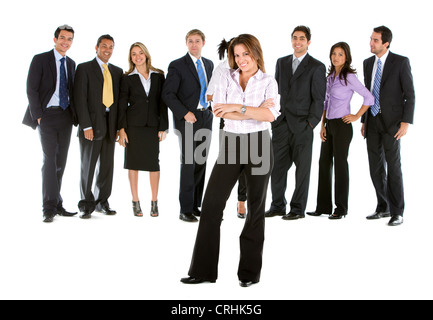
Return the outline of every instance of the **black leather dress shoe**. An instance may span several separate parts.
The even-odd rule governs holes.
[[[301,219],[305,218],[305,215],[298,214],[290,212],[290,213],[283,216],[282,219],[285,220],[294,220]]]
[[[181,213],[179,217],[180,220],[187,222],[198,222],[198,219],[192,214],[194,213]]]
[[[83,219],[90,219],[91,217],[91,212],[87,210],[83,211],[82,211],[80,215],[80,218]]]
[[[182,278],[181,281],[182,283],[187,284],[199,284],[207,282],[214,283],[216,282],[214,281],[212,281],[204,280],[192,277],[187,277],[189,278]]]
[[[257,282],[246,280],[240,280],[239,283],[240,286],[243,287],[249,287],[257,283],[259,282]]]
[[[284,216],[286,213],[284,211],[280,211],[272,210],[271,209],[265,212],[265,217]]]
[[[390,212],[376,212],[366,217],[366,219],[370,220],[374,220],[384,218],[390,217],[391,216]]]
[[[65,217],[71,217],[76,215],[78,213],[76,212],[70,212],[66,211],[63,207],[57,209],[57,215]]]
[[[43,222],[46,223],[52,223],[54,220],[55,215],[53,214],[44,214],[43,217]]]
[[[330,213],[326,213],[314,211],[315,212],[307,212],[308,215],[313,216],[329,215],[330,215]]]
[[[393,215],[390,220],[388,224],[390,226],[397,226],[402,224],[403,222],[403,217],[400,215]]]
[[[117,213],[116,211],[109,208],[109,206],[102,206],[100,210],[97,211],[106,215],[116,215]]]

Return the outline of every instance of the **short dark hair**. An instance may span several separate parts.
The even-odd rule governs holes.
[[[393,37],[392,32],[388,27],[384,26],[379,26],[381,27],[374,28],[374,32],[379,33],[382,35],[382,42],[383,44],[387,42],[389,43],[388,48],[389,50]]]
[[[66,25],[59,26],[56,30],[54,34],[54,35],[57,40],[62,30],[64,30],[72,33],[73,35],[74,33],[74,31],[72,27],[68,25],[64,24]]]
[[[102,40],[106,39],[104,40],[109,40],[113,41],[113,45],[114,44],[114,40],[113,37],[108,34],[104,35],[103,35],[99,37],[97,43],[97,47],[99,47],[99,46],[102,41]]]
[[[300,31],[304,33],[305,33],[307,40],[308,41],[312,40],[311,39],[311,32],[309,27],[305,26],[297,26],[293,31],[291,35],[293,38],[293,34],[298,31]]]

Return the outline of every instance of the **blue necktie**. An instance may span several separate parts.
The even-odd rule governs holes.
[[[201,87],[200,98],[200,104],[204,107],[202,108],[206,109],[208,104],[206,102],[205,95],[207,88],[206,80],[203,68],[200,60],[197,60],[197,70]]]
[[[60,69],[60,82],[59,89],[60,107],[64,110],[69,106],[69,102],[67,85],[67,81],[65,65],[65,58],[63,58],[59,61],[61,62]]]
[[[370,107],[371,112],[374,117],[379,113],[380,109],[380,93],[381,77],[382,71],[381,73],[382,67],[382,63],[380,59],[378,59],[377,64],[377,70],[375,76],[373,90],[373,95],[375,99],[375,101],[374,105]]]

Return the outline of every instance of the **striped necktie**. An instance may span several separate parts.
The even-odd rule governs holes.
[[[197,65],[197,70],[199,78],[201,88],[200,97],[200,103],[203,108],[206,109],[208,104],[206,103],[205,94],[207,90],[207,87],[206,80],[204,72],[200,59],[198,59],[196,63]]]
[[[68,108],[69,104],[69,95],[67,85],[67,81],[65,65],[65,58],[63,57],[60,61],[61,63],[60,68],[59,97],[59,101],[60,107],[64,110]]]
[[[370,107],[371,113],[374,117],[379,113],[380,109],[380,87],[381,83],[382,67],[382,63],[380,59],[378,59],[377,64],[377,70],[375,76],[373,90],[373,95],[375,99],[375,101],[374,105]]]
[[[110,108],[114,102],[113,91],[113,87],[111,74],[106,64],[103,64],[104,71],[103,74],[104,81],[103,88],[103,104],[107,107],[105,108]]]

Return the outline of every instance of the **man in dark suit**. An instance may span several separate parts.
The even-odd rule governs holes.
[[[74,99],[79,122],[78,134],[80,143],[81,159],[81,200],[78,205],[81,212],[80,218],[89,219],[94,209],[108,215],[113,215],[117,212],[111,209],[108,202],[112,189],[115,144],[118,135],[117,120],[120,81],[124,70],[108,63],[112,55],[114,47],[114,39],[109,35],[103,35],[98,40],[96,47],[97,56],[94,60],[78,65],[76,73],[74,91]],[[93,180],[97,163],[95,191],[92,193]]]
[[[409,124],[413,123],[415,103],[415,92],[409,59],[395,54],[389,51],[393,33],[385,25],[374,29],[370,42],[371,52],[376,55],[364,61],[364,82],[366,87],[370,89],[375,97],[375,105],[371,107],[369,111],[365,113],[362,119],[362,134],[366,138],[371,178],[376,191],[378,202],[375,213],[367,217],[368,220],[390,217],[389,226],[395,226],[403,223],[404,197],[400,151],[400,139],[407,134]]]
[[[270,209],[265,213],[265,217],[282,216],[286,220],[293,220],[305,217],[305,212],[308,196],[311,164],[312,156],[313,130],[320,121],[324,105],[326,86],[326,70],[324,64],[308,55],[308,47],[311,42],[310,28],[304,26],[300,26],[295,28],[292,34],[292,46],[295,54],[278,59],[275,76],[279,86],[279,92],[281,96],[281,115],[272,125],[272,141],[274,153],[274,166],[271,178],[272,204]],[[296,166],[296,187],[290,205],[290,212],[286,215],[286,203],[285,195],[287,184],[287,173],[294,162]]]
[[[181,152],[180,189],[179,193],[180,209],[180,219],[189,222],[198,222],[194,215],[199,216],[203,192],[207,158],[211,135],[213,115],[205,97],[207,85],[212,75],[213,67],[213,62],[200,56],[205,42],[205,37],[201,30],[190,30],[186,37],[186,42],[189,52],[183,57],[170,63],[162,94],[165,102],[173,113],[175,131],[178,136]],[[199,135],[195,135],[200,130]]]
[[[23,124],[30,126],[34,129],[38,128],[43,152],[42,182],[43,200],[43,222],[52,222],[55,215],[66,216],[72,216],[76,214],[68,212],[62,207],[63,200],[60,193],[63,174],[65,169],[75,115],[71,101],[75,72],[75,62],[65,55],[73,43],[74,31],[70,26],[64,25],[57,28],[54,39],[55,46],[54,50],[37,55],[33,59],[29,70],[27,82],[27,93],[29,104],[23,120]]]

